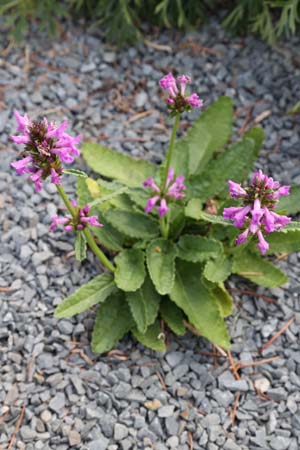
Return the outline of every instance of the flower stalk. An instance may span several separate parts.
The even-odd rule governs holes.
[[[115,268],[113,265],[98,246],[88,228],[84,228],[82,231],[90,248],[95,255],[101,262],[109,271],[114,272]],[[61,184],[57,184],[56,186],[58,192],[69,212],[74,219],[76,218],[76,212],[69,199],[66,193]]]

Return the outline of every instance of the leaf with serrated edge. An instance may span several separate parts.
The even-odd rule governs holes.
[[[295,186],[291,186],[290,193],[288,196],[282,196],[279,201],[276,207],[276,210],[281,211],[282,211],[287,215],[291,215],[296,214],[300,212],[300,185],[293,185]]]
[[[85,160],[90,167],[96,172],[105,177],[115,179],[129,186],[140,186],[143,181],[148,178],[154,176],[157,170],[157,167],[149,162],[144,160],[137,160],[130,157],[104,147],[102,145],[90,142],[86,142],[83,146],[82,153]]]
[[[267,254],[300,252],[300,224],[299,222],[299,226],[298,230],[290,230],[288,231],[284,230],[271,233],[266,236],[266,238],[270,246]]]
[[[80,170],[76,169],[64,169],[63,172],[65,174],[73,175],[77,177],[86,178],[89,176],[84,172]]]
[[[139,212],[111,209],[105,213],[105,217],[109,223],[113,226],[119,231],[127,236],[134,238],[146,239],[150,239],[157,236],[159,232],[158,222],[154,220],[150,217],[145,214]]]
[[[184,324],[184,315],[181,309],[173,302],[167,297],[164,297],[161,302],[160,307],[160,314],[162,318],[166,323],[171,330],[177,335],[185,335],[186,331]]]
[[[97,276],[87,283],[83,285],[77,290],[65,299],[56,307],[54,315],[57,318],[71,317],[84,311],[96,304],[104,301],[116,288],[112,274],[102,274]]]
[[[163,238],[161,238],[151,241],[146,251],[146,261],[150,276],[157,290],[161,295],[165,295],[171,291],[174,282],[175,274],[175,258],[177,254],[177,250],[174,243]]]
[[[115,276],[115,281],[118,287],[122,290],[128,292],[132,291],[136,291],[142,285],[144,281],[146,272],[144,262],[144,251],[137,249],[127,249],[119,253],[115,258],[116,269],[114,274]]]
[[[81,232],[77,232],[76,238],[75,241],[75,255],[77,260],[81,262],[82,261],[86,258],[87,247],[87,243],[84,236]]]
[[[232,126],[232,102],[230,98],[226,97],[222,97],[207,108],[207,110],[196,119],[184,138],[178,140],[175,144],[171,163],[176,172],[186,175],[194,173],[199,167],[203,167],[211,157],[215,151],[219,150],[225,146],[231,134]]]
[[[234,254],[232,272],[244,277],[259,285],[266,287],[274,287],[279,286],[287,282],[288,278],[281,270],[268,261],[264,259],[259,255],[242,250]]]
[[[124,293],[119,291],[106,299],[105,303],[100,306],[97,311],[92,337],[92,341],[91,345],[93,353],[103,353],[111,350],[126,333],[131,329],[134,324],[128,305],[124,297]]]
[[[225,348],[229,348],[229,339],[225,324],[221,314],[219,305],[212,292],[205,287],[201,279],[202,265],[183,261],[177,260],[175,282],[170,297],[177,305],[180,308],[184,311],[192,325],[194,325],[201,335],[205,337],[213,343]]]
[[[148,326],[153,324],[157,316],[159,307],[160,299],[160,295],[156,291],[149,277],[146,277],[143,285],[141,288],[134,292],[127,293],[126,298],[130,308],[133,317],[136,323],[137,328],[140,333],[145,333]]]
[[[204,261],[211,258],[215,258],[223,253],[223,247],[221,242],[208,238],[202,236],[190,235],[182,235],[179,240],[177,245],[178,253],[179,258],[187,261],[198,262]]]
[[[221,255],[221,256],[214,260],[208,261],[205,266],[203,275],[204,274],[205,278],[212,282],[222,282],[224,281],[230,276],[232,267],[232,263],[231,259],[230,259],[224,255]]]
[[[214,297],[215,297],[219,304],[222,316],[223,317],[227,317],[231,315],[233,310],[233,300],[231,296],[224,286],[223,283],[219,283],[213,290]]]
[[[131,330],[136,339],[142,344],[147,347],[156,351],[165,351],[166,347],[163,338],[160,328],[159,322],[158,319],[155,323],[148,327],[145,333],[140,333],[135,327]]]

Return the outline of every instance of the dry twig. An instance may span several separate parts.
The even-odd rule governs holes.
[[[271,345],[286,331],[293,322],[295,320],[295,316],[292,316],[292,318],[277,332],[276,332],[274,336],[261,347],[258,351],[261,353]]]
[[[23,405],[21,409],[21,411],[14,431],[9,444],[7,450],[11,450],[13,447],[16,437],[17,434],[21,426],[25,412],[25,405]]]

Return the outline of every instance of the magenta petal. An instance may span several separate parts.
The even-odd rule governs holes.
[[[246,230],[239,235],[235,241],[235,244],[238,245],[244,244],[247,240],[248,235],[249,231],[248,227]]]
[[[159,196],[155,196],[148,199],[145,209],[144,208],[145,213],[150,213],[153,209],[160,198]]]
[[[169,208],[168,207],[165,199],[162,199],[160,203],[160,207],[159,205],[158,210],[160,218],[162,218],[169,210]]]
[[[257,233],[258,239],[259,241],[257,245],[258,248],[262,254],[265,254],[269,248],[269,244],[268,243],[264,238],[262,232],[259,230]]]

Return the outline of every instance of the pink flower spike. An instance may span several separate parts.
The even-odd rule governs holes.
[[[143,182],[143,186],[145,187],[149,187],[153,190],[158,193],[160,193],[160,189],[159,188],[156,184],[154,180],[155,179],[151,177],[151,178],[148,179]]]
[[[287,225],[291,220],[291,218],[283,215],[280,215],[272,211],[270,213],[274,220],[274,226],[275,230],[278,230]]]
[[[90,219],[89,222],[91,226],[99,227],[103,227],[103,224],[99,223],[98,221],[98,217],[95,215],[91,216],[88,218]]]
[[[246,229],[246,230],[239,235],[235,241],[235,244],[238,245],[244,244],[247,240],[247,239],[249,232],[249,228]]]
[[[71,204],[75,209],[77,206],[77,201],[75,200],[71,200]]]
[[[245,197],[247,196],[247,192],[241,187],[241,185],[230,180],[228,182],[229,188],[229,192],[232,198],[236,198]]]
[[[73,230],[73,226],[72,225],[68,225],[64,227],[66,231],[72,231]]]
[[[248,220],[247,214],[251,211],[251,207],[252,206],[248,205],[244,207],[234,207],[224,208],[223,213],[223,215],[224,219],[229,220],[233,220],[234,222],[234,226],[238,227],[242,227],[245,221]]]
[[[259,228],[261,224],[260,221],[263,216],[265,212],[264,209],[261,208],[261,203],[259,199],[255,199],[253,208],[251,211],[252,221],[251,219],[250,229],[251,233],[255,234]]]
[[[179,82],[180,86],[180,92],[182,96],[184,96],[186,87],[186,85],[191,83],[191,78],[189,76],[185,75],[182,75],[177,77],[177,81]]]
[[[175,172],[174,173],[174,168],[170,167],[168,173],[166,186],[167,186],[173,181]]]
[[[58,174],[55,170],[56,169],[52,168],[50,169],[51,173],[51,181],[52,183],[57,185],[60,184],[61,180],[60,176]]]
[[[199,98],[198,94],[194,93],[187,97],[186,96],[186,100],[192,108],[199,108],[203,106],[203,101],[200,99]]]
[[[29,173],[29,169],[28,166],[31,162],[33,157],[29,156],[19,160],[12,163],[11,162],[11,166],[15,169],[17,174],[20,175],[27,173]]]
[[[168,207],[165,199],[161,199],[160,206],[159,205],[158,210],[160,218],[162,218],[169,210],[169,208]]]
[[[29,119],[28,118],[27,114],[24,115],[24,118],[17,110],[15,111],[14,112],[14,116],[18,124],[17,132],[18,131],[26,132],[27,128],[31,123]]]
[[[159,81],[159,85],[164,89],[168,91],[171,96],[172,97],[176,97],[178,90],[176,83],[176,81],[172,73],[170,73],[166,75]]]
[[[257,245],[258,248],[262,254],[265,254],[269,248],[269,244],[268,243],[264,238],[262,232],[259,230],[257,233],[258,239],[259,241]]]
[[[17,144],[25,144],[29,143],[30,139],[29,136],[16,136],[12,135],[14,136],[10,136],[12,141]]]
[[[158,201],[159,201],[160,197],[158,196],[154,196],[147,200],[147,203],[145,209],[144,208],[145,213],[150,213],[153,209]]]
[[[77,226],[77,230],[83,230],[84,226],[85,225],[79,224]]]
[[[285,196],[289,195],[290,191],[289,193],[291,187],[288,185],[283,185],[285,186],[281,186],[278,190],[273,193],[273,199],[279,199],[280,196]]]
[[[42,186],[41,186],[43,171],[43,169],[39,169],[39,170],[29,177],[35,184],[35,187],[38,192],[41,191]]]

